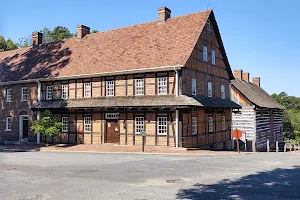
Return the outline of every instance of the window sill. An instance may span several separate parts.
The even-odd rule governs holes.
[[[3,131],[7,132],[11,132],[13,130],[9,129],[7,129]]]

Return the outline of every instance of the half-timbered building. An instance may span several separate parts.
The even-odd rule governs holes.
[[[267,146],[267,141],[270,141],[270,146],[275,146],[276,141],[283,142],[283,107],[265,91],[260,87],[260,77],[253,77],[251,82],[249,81],[250,77],[250,74],[241,70],[235,70],[234,73],[235,79],[231,81],[231,88],[232,100],[243,107],[239,112],[233,112],[232,120],[232,129],[240,129],[243,133],[243,137],[241,138],[246,144],[246,148],[251,150],[255,145],[256,150],[266,150]]]
[[[212,10],[171,18],[171,10],[165,7],[158,9],[158,20],[146,23],[108,31],[90,34],[90,27],[81,25],[77,26],[77,37],[44,44],[42,44],[42,33],[33,33],[33,46],[16,50],[0,53],[0,101],[1,105],[0,118],[0,142],[38,142],[47,140],[54,143],[89,144],[115,143],[125,145],[141,145],[142,138],[140,134],[141,130],[146,130],[146,145],[156,145],[188,147],[224,148],[231,144],[231,110],[241,107],[230,100],[230,80],[234,78],[228,61],[214,14]],[[43,110],[50,110],[55,117],[63,123],[62,132],[58,137],[47,138],[39,134],[35,135],[30,128],[34,119],[40,118]]]

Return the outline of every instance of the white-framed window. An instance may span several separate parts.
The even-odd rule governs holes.
[[[62,132],[68,132],[69,122],[69,118],[67,117],[62,117]]]
[[[144,79],[135,79],[135,95],[144,95]]]
[[[135,117],[135,134],[140,134],[141,131],[144,130],[144,117]]]
[[[167,135],[167,117],[158,117],[157,120],[157,135]]]
[[[21,90],[21,101],[27,101],[28,99],[28,91],[27,87],[22,87]]]
[[[6,129],[4,130],[8,131],[11,131],[12,129],[12,117],[8,116],[7,118],[6,116]]]
[[[197,135],[197,117],[192,117],[192,135]]]
[[[6,102],[12,102],[12,90],[13,89],[10,88],[6,89]]]
[[[223,114],[222,119],[222,130],[226,130],[226,118]]]
[[[208,82],[208,97],[212,97],[212,82]]]
[[[216,50],[212,50],[212,64],[215,65],[216,65],[215,51]]]
[[[205,43],[203,46],[203,61],[207,62],[208,59],[206,58],[208,57],[207,54],[207,46]]]
[[[48,85],[46,88],[46,100],[51,100],[53,97],[53,86],[52,85]]]
[[[84,97],[86,98],[91,97],[91,82],[85,82],[84,85]]]
[[[84,117],[84,132],[91,132],[91,117]]]
[[[221,85],[221,98],[224,99],[225,99],[225,85]]]
[[[161,94],[167,94],[167,77],[159,77],[157,80],[158,83],[157,88],[158,92],[156,93]]]
[[[192,78],[192,95],[196,95],[197,94],[197,90],[196,83],[197,85],[196,80],[196,79]]]
[[[207,20],[206,25],[207,23],[207,30],[210,31],[211,31],[211,25],[210,20]]]
[[[114,96],[114,80],[109,80],[111,81],[106,81],[106,96]]]
[[[213,125],[214,127],[213,122],[213,117],[208,117],[209,127],[208,128],[209,132],[213,132],[214,130],[214,129]]]
[[[68,99],[68,84],[62,84],[61,93],[61,98],[64,99]]]

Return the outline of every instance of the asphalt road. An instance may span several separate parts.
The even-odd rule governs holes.
[[[1,152],[0,157],[0,198],[4,200],[11,199],[34,200],[57,199],[120,199],[124,200],[131,199],[139,200],[146,199],[235,199],[270,199],[274,200],[291,199],[300,199],[300,153],[262,153],[242,155],[200,156],[156,155],[120,154],[74,153],[50,152],[25,152],[5,153]]]

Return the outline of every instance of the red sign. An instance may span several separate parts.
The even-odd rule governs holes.
[[[232,131],[232,137],[236,138],[237,139],[241,138],[242,136],[242,131],[238,130],[240,129],[236,129]]]

